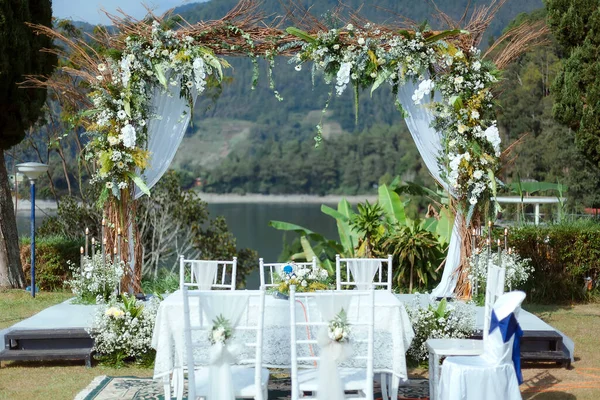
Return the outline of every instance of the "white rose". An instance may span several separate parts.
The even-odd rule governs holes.
[[[135,146],[136,139],[136,135],[135,128],[130,124],[128,124],[121,129],[121,132],[123,136],[123,143],[125,147],[131,148]]]
[[[361,37],[361,38],[358,39],[358,44],[360,45],[364,45],[365,43],[365,39]]]
[[[117,137],[113,136],[108,136],[108,141],[109,145],[114,146],[118,144],[119,143],[119,139]]]
[[[342,328],[338,327],[336,329],[335,327],[334,334],[335,340],[340,340],[343,336],[343,332]]]

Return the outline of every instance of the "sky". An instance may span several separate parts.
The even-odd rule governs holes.
[[[148,5],[157,14],[161,14],[169,9],[186,4],[200,2],[209,0],[52,0],[53,16],[60,18],[67,18],[80,21],[84,21],[93,24],[108,24],[110,20],[99,10],[104,9],[112,14],[117,14],[117,8],[121,8],[127,14],[137,19],[142,18],[147,13],[144,4]]]

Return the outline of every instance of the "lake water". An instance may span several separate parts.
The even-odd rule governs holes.
[[[237,239],[237,248],[253,248],[265,262],[276,262],[281,252],[283,246],[284,232],[274,229],[268,225],[270,220],[278,220],[297,224],[319,233],[330,239],[338,239],[337,229],[335,220],[320,211],[321,205],[310,203],[229,203],[225,204],[208,204],[211,217],[221,215],[225,217],[229,229]],[[19,213],[17,220],[18,229],[21,236],[29,236],[29,213]],[[257,271],[247,278],[247,288],[258,288],[259,277]],[[38,225],[45,216],[39,211],[36,215],[36,225]],[[285,233],[287,241],[291,241],[295,236],[292,232]]]

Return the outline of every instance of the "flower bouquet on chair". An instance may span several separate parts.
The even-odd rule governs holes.
[[[325,290],[329,289],[328,281],[329,279],[329,273],[324,269],[317,266],[316,267],[308,266],[298,266],[293,262],[286,264],[275,278],[276,283],[278,283],[276,297],[286,299],[288,298],[290,285],[296,285],[296,292],[312,292],[320,290]]]

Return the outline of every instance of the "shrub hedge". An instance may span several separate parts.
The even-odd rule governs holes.
[[[588,292],[585,288],[586,278],[590,277],[595,283],[600,277],[600,224],[592,221],[580,221],[546,226],[526,226],[515,228],[510,232],[510,243],[523,258],[530,258],[535,270],[526,285],[529,301],[541,303],[557,303],[589,300],[591,296],[597,295],[596,290]]]
[[[79,263],[80,257],[80,248],[83,242],[79,240],[68,239],[63,236],[48,236],[46,237],[36,238],[36,244],[35,248],[36,252],[36,286],[42,290],[62,290],[64,282],[72,277],[67,262],[69,260],[75,263]],[[20,255],[25,275],[30,284],[31,254],[30,238],[22,238],[20,245]]]

